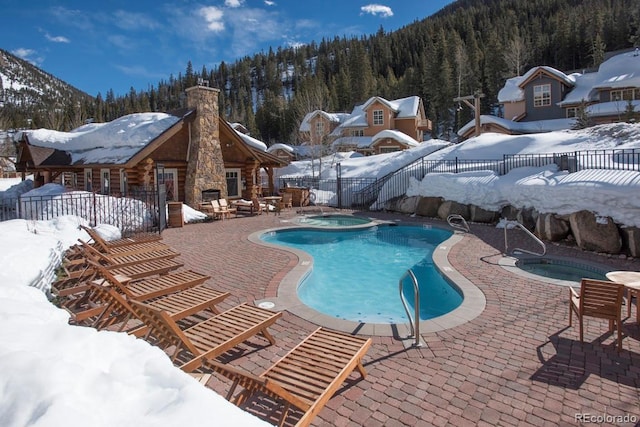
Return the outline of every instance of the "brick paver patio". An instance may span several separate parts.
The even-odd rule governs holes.
[[[498,265],[504,245],[502,231],[490,226],[471,224],[472,231],[450,250],[448,260],[454,268],[483,291],[488,304],[480,316],[460,326],[439,332],[422,334],[426,345],[421,348],[406,348],[401,340],[391,337],[373,337],[373,345],[364,361],[368,374],[366,379],[349,383],[334,396],[314,421],[312,425],[355,426],[531,425],[536,426],[578,425],[592,421],[597,425],[633,425],[640,422],[640,328],[634,323],[635,313],[624,323],[623,351],[617,353],[605,321],[587,320],[584,345],[578,341],[578,326],[568,327],[568,288],[530,279],[510,272]],[[250,242],[247,237],[256,231],[288,225],[296,211],[288,210],[281,214],[234,218],[210,223],[190,224],[163,232],[164,240],[181,253],[186,267],[212,276],[209,285],[233,294],[219,307],[225,309],[241,302],[261,300],[276,295],[280,281],[297,263],[297,257],[286,250],[272,249]],[[253,340],[256,347],[246,343],[228,362],[258,375],[318,326],[286,311],[271,330],[277,345],[263,347],[260,339]],[[615,269],[640,270],[639,261],[587,253],[566,247],[549,244],[549,253],[605,263]],[[379,213],[361,213],[376,218],[445,225],[442,221]],[[211,386],[223,394],[228,386],[220,382]]]

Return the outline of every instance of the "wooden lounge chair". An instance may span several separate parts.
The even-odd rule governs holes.
[[[619,283],[589,279],[582,279],[581,284],[580,295],[573,288],[569,288],[570,292],[569,309],[569,326],[572,326],[572,321],[573,313],[575,313],[579,321],[579,331],[580,341],[583,342],[584,321],[584,317],[592,317],[609,320],[609,332],[613,332],[614,326],[617,330],[617,348],[620,352],[622,347],[621,316],[621,312],[624,290],[624,285]]]
[[[274,344],[275,340],[267,330],[283,314],[243,303],[184,330],[180,329],[168,312],[137,301],[129,301],[136,314],[152,331],[152,336],[158,341],[154,342],[166,351],[173,348],[172,360],[175,364],[179,357],[182,364],[180,368],[186,372],[190,372],[200,367],[203,360],[209,360],[219,356],[250,338],[258,334],[266,338],[270,344]]]
[[[196,286],[202,284],[211,277],[189,270],[182,270],[155,277],[132,282],[126,284],[109,270],[103,266],[92,261],[88,261],[92,268],[96,269],[98,275],[125,295],[129,299],[142,301],[162,296]]]
[[[161,234],[157,233],[141,233],[135,234],[130,237],[106,241],[93,229],[89,227],[83,226],[79,226],[85,230],[94,241],[99,241],[94,238],[94,234],[97,235],[98,239],[106,243],[111,248],[115,247],[126,246],[149,242],[158,242],[162,240]]]
[[[89,259],[101,264],[113,274],[117,276],[123,276],[135,280],[151,277],[168,273],[185,265],[172,259],[154,259],[134,264],[122,266],[109,264],[109,259],[97,251],[91,252],[82,248],[83,257],[83,268],[78,268],[72,271],[66,270],[63,276],[52,283],[52,294],[58,297],[64,297],[86,291],[89,281],[93,280],[96,276],[96,270],[92,268],[86,260]]]
[[[136,318],[135,312],[127,301],[125,296],[114,287],[105,281],[94,281],[90,283],[92,289],[93,297],[90,304],[81,313],[74,313],[73,318],[77,324],[87,324],[99,330],[120,323],[119,331],[124,330],[132,318]],[[215,305],[224,300],[231,293],[218,291],[205,285],[197,285],[197,286],[146,302],[149,306],[166,311],[175,322],[195,314],[209,309],[214,315],[219,313]],[[149,327],[137,325],[129,333],[139,337],[149,333]]]
[[[178,257],[179,253],[170,248],[154,250],[155,251],[136,251],[117,254],[108,254],[102,253],[97,250],[91,245],[79,239],[80,242],[85,249],[93,254],[100,253],[104,256],[101,257],[112,266],[116,265],[121,267],[125,266],[132,265],[151,260],[164,259],[172,259]],[[84,269],[83,260],[75,260],[69,263],[66,263],[67,268],[71,270],[74,264],[80,264]]]
[[[246,407],[254,395],[262,393],[273,399],[284,401],[285,405],[280,418],[279,425],[284,425],[290,405],[304,412],[296,426],[307,426],[356,368],[364,379],[366,373],[362,364],[362,360],[371,345],[371,340],[342,333],[323,328],[319,328],[258,377],[227,365],[209,360],[203,363],[203,368],[208,368],[234,381],[227,395],[227,399],[241,407]],[[234,396],[235,389],[239,385],[244,389]]]
[[[97,231],[89,227],[81,226],[81,228],[87,232],[93,241],[96,248],[100,251],[106,254],[119,254],[141,252],[149,252],[159,250],[169,249],[169,246],[158,240],[137,242],[133,241],[129,243],[120,243],[116,245],[112,245],[110,242],[103,239]]]

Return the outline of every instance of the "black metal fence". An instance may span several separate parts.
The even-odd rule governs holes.
[[[419,159],[397,171],[380,178],[345,178],[319,179],[315,177],[281,177],[279,183],[280,188],[288,186],[311,188],[311,199],[314,204],[357,209],[380,209],[385,201],[404,195],[409,187],[410,179],[422,180],[429,173],[458,173],[478,171],[491,171],[499,175],[504,175],[517,168],[526,167],[541,167],[554,164],[561,170],[565,170],[571,173],[587,169],[623,170],[640,171],[640,149],[609,149],[605,150],[593,150],[559,153],[503,155],[503,159],[449,159],[433,160]]]
[[[0,198],[0,221],[15,219],[36,220],[48,220],[67,215],[72,215],[80,217],[88,221],[89,225],[94,226],[98,224],[109,224],[119,228],[124,236],[139,232],[160,232],[162,227],[160,219],[160,206],[157,192],[149,190],[134,190],[125,197],[104,195],[93,193],[74,191],[60,194],[13,198]]]

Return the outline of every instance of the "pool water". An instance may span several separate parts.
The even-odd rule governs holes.
[[[303,225],[325,227],[347,227],[367,224],[372,223],[370,219],[357,217],[349,215],[340,215],[334,214],[332,215],[320,215],[301,218],[298,222]]]
[[[607,280],[604,272],[592,267],[568,262],[562,260],[546,259],[541,259],[537,260],[521,260],[517,262],[517,266],[524,271],[541,276],[553,279],[577,282],[580,282],[582,278],[587,278],[601,280]]]
[[[304,304],[329,316],[364,323],[383,323],[387,324],[406,323],[408,319],[399,295],[399,279],[411,268],[419,281],[421,294],[420,313],[421,320],[430,319],[450,312],[462,303],[461,293],[447,282],[437,271],[433,264],[432,253],[437,245],[450,237],[452,233],[448,230],[410,226],[378,226],[364,229],[352,230],[287,229],[262,235],[263,241],[295,248],[305,251],[313,257],[313,270],[298,287],[298,296]],[[411,280],[407,277],[404,285],[405,297],[412,306],[414,300]],[[413,315],[413,305],[410,309]]]

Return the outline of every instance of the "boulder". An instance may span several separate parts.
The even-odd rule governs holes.
[[[462,216],[465,220],[469,220],[470,216],[469,213],[469,209],[467,205],[452,201],[444,201],[438,209],[437,214],[439,218],[446,220],[449,215],[454,214],[458,214]]]
[[[623,247],[628,254],[636,258],[640,256],[640,228],[634,227],[624,227],[620,229],[621,238],[622,236]]]
[[[591,212],[585,210],[570,214],[570,225],[572,232],[577,244],[581,249],[612,254],[616,254],[620,252],[622,247],[622,242],[618,228],[611,218],[597,216]]]
[[[420,197],[416,207],[415,213],[420,216],[429,217],[433,218],[438,216],[438,210],[443,201],[442,197]]]
[[[497,221],[499,217],[499,213],[497,212],[487,210],[475,205],[469,205],[470,221],[474,222],[483,223],[493,223]]]
[[[570,232],[570,228],[568,219],[559,216],[552,213],[546,213],[544,214],[539,214],[536,220],[535,233],[541,239],[549,241],[559,241],[567,238]]]
[[[412,196],[410,197],[402,197],[396,198],[386,202],[385,206],[388,210],[401,213],[408,214],[412,214],[416,212],[416,207],[420,198],[419,196]]]
[[[518,216],[519,209],[511,205],[508,205],[502,208],[501,217],[511,221],[517,219],[517,214]]]
[[[517,211],[516,220],[529,230],[534,230],[536,225],[536,220],[538,216],[538,212],[533,208],[523,208]]]

